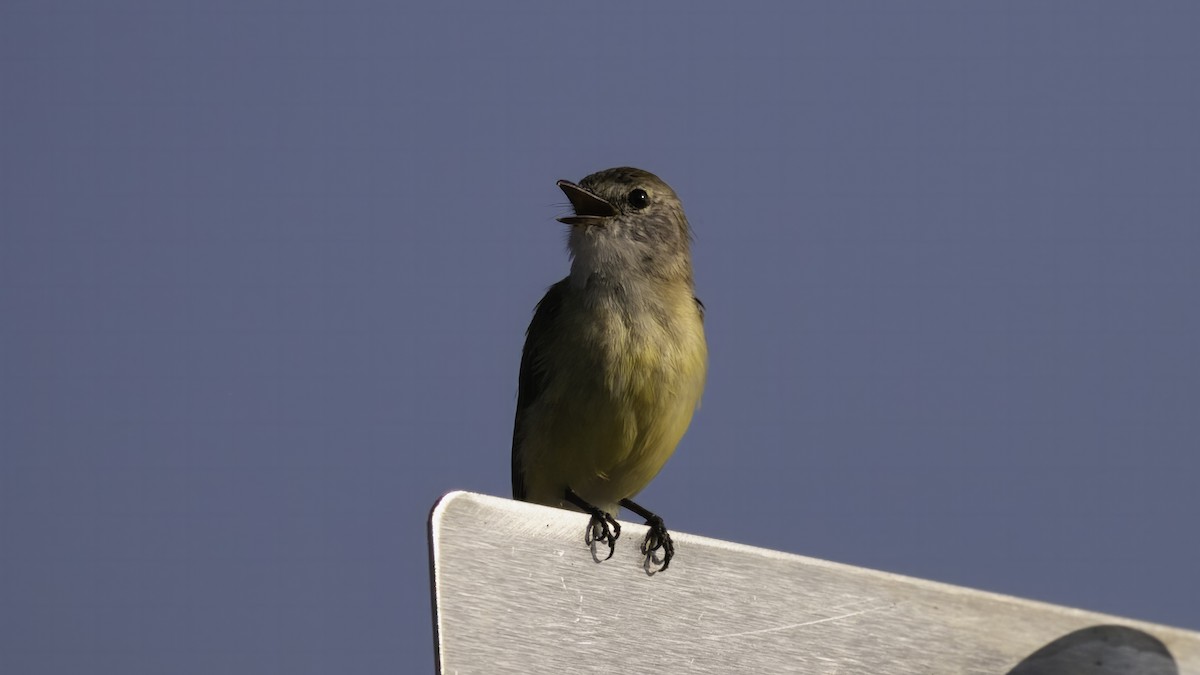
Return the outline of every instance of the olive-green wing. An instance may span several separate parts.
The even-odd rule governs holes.
[[[518,398],[514,424],[512,454],[512,483],[514,499],[523,500],[526,495],[525,475],[521,448],[526,432],[527,419],[525,414],[530,406],[537,401],[545,389],[549,374],[545,371],[545,361],[541,356],[555,336],[555,327],[568,281],[564,279],[551,287],[536,307],[533,318],[528,328],[520,366]]]

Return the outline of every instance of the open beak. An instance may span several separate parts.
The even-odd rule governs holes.
[[[560,180],[556,183],[570,201],[575,212],[574,216],[563,217],[556,219],[560,222],[571,225],[601,225],[604,219],[616,215],[616,209],[607,201],[578,185],[566,180]]]

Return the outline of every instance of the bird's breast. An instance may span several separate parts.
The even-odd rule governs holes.
[[[698,402],[706,371],[707,349],[701,320],[693,296],[688,291],[675,302],[633,307],[616,303],[601,303],[594,308],[588,321],[587,342],[581,351],[596,360],[594,373],[603,379],[603,386],[615,397],[637,402],[652,408],[660,404],[684,404],[693,407]]]
[[[561,347],[545,365],[551,379],[535,413],[539,422],[528,438],[527,475],[535,501],[560,500],[562,484],[568,485],[586,500],[611,510],[619,499],[635,495],[657,474],[687,430],[704,388],[707,354],[702,322],[690,289],[680,302],[647,306],[632,306],[614,302],[568,303],[574,309],[560,319],[558,330]]]

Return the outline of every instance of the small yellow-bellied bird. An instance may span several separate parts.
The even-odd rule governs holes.
[[[557,183],[573,205],[574,215],[558,219],[570,227],[568,246],[572,261],[569,275],[551,287],[538,305],[527,333],[521,364],[512,456],[513,494],[516,499],[564,508],[577,508],[591,515],[584,541],[607,543],[610,558],[621,530],[615,518],[622,506],[644,518],[650,529],[640,548],[648,561],[661,548],[663,570],[674,555],[674,545],[660,517],[630,500],[658,474],[683,436],[700,401],[707,369],[707,350],[703,327],[703,306],[695,296],[690,248],[691,231],[680,202],[671,188],[652,173],[623,166],[594,173],[576,184],[562,179]]]

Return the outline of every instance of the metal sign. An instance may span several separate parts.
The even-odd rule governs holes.
[[[444,496],[433,509],[430,524],[436,650],[441,673],[763,673],[1073,675],[1200,675],[1200,633],[1072,609],[684,534],[674,534],[677,556],[667,572],[658,575],[637,548],[647,528],[624,522],[614,557],[598,565],[582,542],[587,515],[471,493],[455,492]]]

